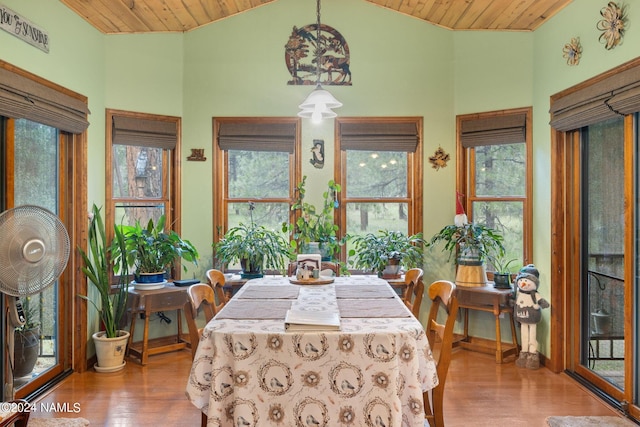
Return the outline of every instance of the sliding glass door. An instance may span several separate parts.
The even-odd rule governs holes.
[[[583,162],[581,186],[583,190],[582,217],[582,249],[581,253],[582,279],[581,300],[582,344],[581,363],[599,378],[624,391],[625,364],[624,359],[625,338],[624,334],[625,240],[624,199],[624,119],[620,117],[586,127],[582,133]]]
[[[638,308],[634,297],[637,279],[638,264],[634,255],[639,227],[634,219],[635,205],[629,201],[638,199],[636,155],[637,151],[637,134],[635,130],[637,115],[625,117],[621,116],[587,126],[574,133],[573,158],[579,160],[575,167],[573,200],[579,205],[574,208],[577,215],[575,234],[578,243],[573,248],[575,281],[570,285],[571,303],[575,312],[572,330],[574,336],[571,369],[595,391],[626,412],[635,402],[636,379],[633,319]]]
[[[2,184],[4,197],[3,204],[6,209],[24,205],[35,205],[46,209],[60,217],[61,183],[61,163],[64,163],[64,136],[55,128],[24,119],[4,119],[0,117],[5,126],[1,145],[5,154]],[[65,306],[62,302],[63,291],[59,281],[48,287],[42,292],[20,298],[27,323],[14,331],[15,348],[13,357],[4,357],[10,361],[8,368],[12,370],[13,384],[17,397],[26,396],[52,379],[63,371],[64,318],[61,307]]]

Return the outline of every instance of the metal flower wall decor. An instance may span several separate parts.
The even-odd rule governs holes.
[[[597,29],[603,32],[602,33],[599,38],[600,42],[605,44],[605,49],[610,50],[614,48],[621,43],[624,35],[625,27],[627,20],[626,12],[624,6],[620,7],[615,2],[610,1],[607,6],[601,9],[600,13],[603,19],[597,22]]]
[[[579,37],[573,37],[570,42],[564,45],[563,52],[563,57],[567,60],[567,64],[571,66],[578,65],[581,57],[582,52],[582,48]]]
[[[450,155],[443,150],[440,146],[436,151],[433,156],[429,157],[429,161],[434,169],[438,170],[447,166],[447,164],[450,159]]]

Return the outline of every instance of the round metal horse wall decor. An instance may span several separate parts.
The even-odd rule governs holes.
[[[351,85],[351,78],[349,48],[345,39],[336,29],[324,24],[320,24],[320,39],[316,36],[317,24],[311,24],[300,28],[294,27],[285,48],[285,61],[292,78],[288,81],[288,85],[314,85],[318,84],[327,85]],[[319,74],[317,63],[320,57]]]

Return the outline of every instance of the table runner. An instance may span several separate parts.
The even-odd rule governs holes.
[[[384,284],[380,285],[360,285],[340,284],[336,284],[335,287],[336,296],[338,299],[343,298],[347,299],[360,298],[368,299],[375,298],[393,298],[397,295],[392,288]]]
[[[406,306],[401,305],[392,299],[340,299],[337,301],[341,318],[395,318],[412,317]]]
[[[268,300],[268,303],[263,300],[243,300],[232,298],[215,317],[217,319],[281,319],[283,322],[287,311],[291,307],[292,301],[288,300]]]
[[[300,287],[293,285],[261,285],[259,286],[248,286],[246,290],[236,297],[240,299],[297,299],[300,291]]]

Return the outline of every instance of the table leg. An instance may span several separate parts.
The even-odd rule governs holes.
[[[468,331],[469,327],[469,309],[465,308],[464,311],[464,335],[463,339],[466,340],[468,339],[469,335]]]
[[[493,313],[495,317],[496,329],[496,363],[502,363],[502,347],[501,336],[500,319],[499,314],[500,316],[500,309],[499,305],[494,305],[494,309]]]
[[[132,313],[132,317],[130,327],[130,331],[129,329],[130,334],[128,342],[127,351],[127,356],[129,356],[133,345],[134,339],[134,335],[136,319],[137,313]]]
[[[182,337],[182,312],[181,308],[176,310],[177,316],[177,325],[178,329],[177,336],[177,343],[183,342]]]
[[[142,365],[146,365],[148,357],[148,336],[149,324],[150,312],[145,311],[144,328],[143,333],[142,346],[142,350],[141,354],[140,359]]]

